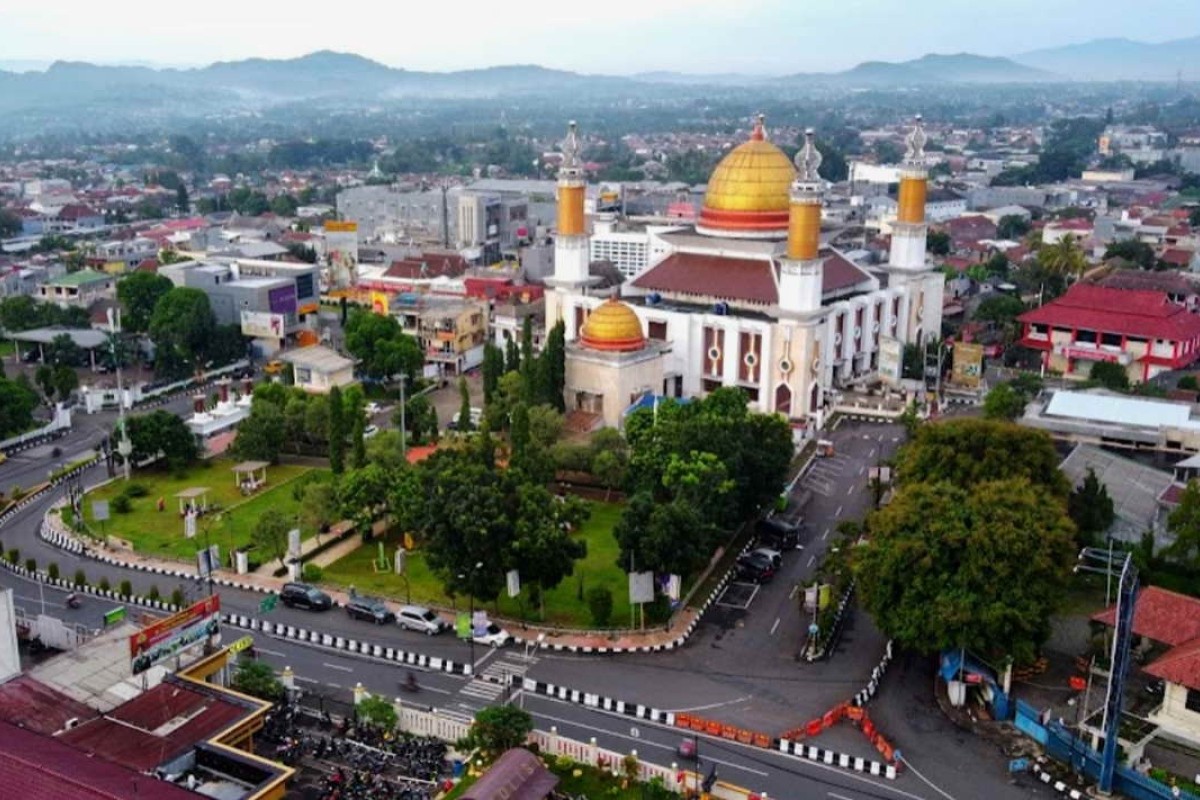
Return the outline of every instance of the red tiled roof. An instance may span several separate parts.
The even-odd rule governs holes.
[[[1173,506],[1179,505],[1182,500],[1186,488],[1183,484],[1173,483],[1165,488],[1158,497],[1158,501],[1166,505]],[[1195,393],[1190,393],[1193,401],[1195,397]]]
[[[27,676],[23,675],[0,685],[0,719],[22,726],[38,733],[51,734],[63,729],[68,719],[76,718],[83,720],[96,716],[96,711],[51,687]]]
[[[1072,219],[1060,220],[1048,223],[1046,227],[1060,230],[1075,231],[1091,231],[1094,227],[1094,223],[1089,220],[1081,218],[1074,218]]]
[[[1143,669],[1145,672],[1168,682],[1182,685],[1190,689],[1200,689],[1200,637],[1183,645],[1175,647]]]
[[[1160,260],[1169,264],[1181,267],[1187,266],[1191,261],[1194,255],[1192,251],[1180,248],[1168,248],[1161,255]]]
[[[1098,281],[1099,285],[1115,289],[1159,291],[1183,295],[1192,295],[1197,293],[1196,285],[1178,273],[1167,271],[1145,271],[1133,269],[1121,269],[1115,271]]]
[[[823,270],[823,279],[822,290],[824,294],[852,287],[869,279],[868,275],[852,262],[835,252],[825,259]]]
[[[760,259],[738,258],[687,252],[674,252],[634,280],[633,285],[639,288],[676,294],[686,294],[757,303],[767,305],[777,303],[778,293],[770,261]]]
[[[1181,306],[1170,302],[1165,293],[1157,291],[1116,289],[1097,285],[1078,283],[1071,287],[1065,295],[1038,308],[1021,315],[1018,319],[1023,322],[1176,341],[1200,337],[1200,316],[1194,315]]]
[[[1164,644],[1175,646],[1200,638],[1200,599],[1163,589],[1156,586],[1147,586],[1139,592],[1134,613],[1133,633]],[[1111,626],[1115,624],[1116,607],[1113,606],[1092,616],[1092,620]]]
[[[456,254],[438,253],[424,255],[418,258],[393,261],[387,270],[383,273],[385,277],[408,280],[413,280],[422,278],[447,277],[456,277],[462,275],[469,266],[467,260]]]
[[[196,800],[197,795],[180,787],[143,775],[136,771],[74,749],[60,740],[22,728],[0,718],[0,787],[4,787],[4,796],[29,800],[133,800],[137,798],[154,798],[158,800]]]

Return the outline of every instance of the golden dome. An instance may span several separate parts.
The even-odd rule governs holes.
[[[581,343],[588,348],[607,351],[624,352],[639,350],[646,344],[640,320],[629,305],[614,298],[610,298],[591,312],[584,323],[580,332]]]
[[[697,230],[708,234],[759,237],[774,237],[786,233],[790,198],[790,188],[796,174],[793,164],[783,151],[765,139],[761,117],[749,140],[735,148],[722,159],[710,177]]]

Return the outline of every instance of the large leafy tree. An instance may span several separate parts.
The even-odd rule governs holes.
[[[626,571],[652,571],[658,574],[691,574],[703,567],[711,555],[714,544],[714,526],[704,519],[697,508],[680,500],[661,502],[648,492],[640,492],[631,497],[613,532],[621,550],[615,566]]]
[[[45,361],[54,366],[76,367],[82,364],[84,359],[84,352],[69,334],[62,333],[53,337],[52,341],[45,347]]]
[[[1094,470],[1089,468],[1082,483],[1072,491],[1068,498],[1068,514],[1077,527],[1081,544],[1092,544],[1100,534],[1105,533],[1112,525],[1115,519],[1114,503],[1105,486],[1096,475]]]
[[[1088,266],[1087,257],[1075,236],[1067,234],[1063,236],[1056,242],[1044,246],[1039,249],[1037,255],[1038,262],[1049,272],[1062,276],[1068,280],[1082,276]]]
[[[1165,550],[1165,554],[1195,569],[1200,567],[1200,483],[1192,479],[1188,484],[1176,509],[1172,511],[1168,519],[1168,527],[1176,540]]]
[[[199,456],[199,448],[195,437],[182,418],[165,410],[160,409],[149,413],[131,416],[126,422],[129,439],[132,446],[131,458],[135,464],[158,457],[163,457],[172,468],[179,468],[192,462]]]
[[[336,476],[344,472],[347,430],[345,408],[340,387],[334,386],[330,391],[328,397],[328,422],[329,456],[331,469]]]
[[[1043,487],[1056,497],[1065,498],[1071,487],[1058,468],[1060,459],[1049,436],[1042,432],[999,421],[964,418],[919,427],[912,441],[897,456],[897,475],[901,482],[912,483],[948,481],[965,487],[1002,478],[1026,478],[1034,485]]]
[[[149,272],[135,272],[121,279],[116,285],[117,297],[122,309],[122,327],[131,332],[141,333],[148,329],[155,308],[159,300],[173,288],[173,283],[164,276]]]
[[[1027,401],[1026,397],[1015,389],[1007,382],[1002,382],[991,388],[985,397],[983,407],[984,417],[988,419],[1011,421],[1022,415]]]
[[[212,342],[217,326],[207,295],[199,289],[175,286],[159,298],[150,319],[149,334],[155,346],[156,371],[167,377],[180,377],[190,373],[203,358]]]
[[[404,332],[395,318],[357,309],[348,318],[345,329],[345,342],[347,350],[358,359],[361,371],[370,378],[387,383],[402,373],[412,380],[421,368],[424,358],[417,340]]]
[[[863,602],[884,632],[906,648],[927,654],[948,648],[965,648],[993,657],[1011,656],[1019,662],[1030,662],[1051,631],[1049,622],[1069,578],[1074,555],[1074,529],[1061,498],[1021,477],[974,484],[957,482],[917,483],[902,486],[889,506],[872,514],[868,521],[870,540],[854,551],[853,557]]]
[[[288,533],[292,525],[292,518],[277,508],[269,508],[260,515],[251,532],[251,541],[255,548],[268,558],[279,560],[281,567],[287,553]]]
[[[12,380],[0,377],[0,435],[9,436],[29,429],[33,423],[33,411],[38,404],[38,395],[23,374]]]
[[[455,745],[464,752],[479,750],[490,760],[513,748],[524,745],[534,727],[532,718],[528,711],[513,705],[501,705],[487,707],[477,712],[465,738]]]
[[[511,547],[512,565],[519,570],[523,582],[536,587],[534,595],[545,618],[544,591],[554,588],[573,572],[575,562],[587,555],[586,542],[574,537],[571,532],[589,515],[588,506],[576,497],[567,497],[558,502],[543,485],[525,484],[516,487],[517,507],[514,522],[514,540]]]
[[[233,449],[240,458],[273,462],[277,461],[282,448],[287,427],[284,413],[276,403],[256,397],[253,401],[250,414],[239,426]]]

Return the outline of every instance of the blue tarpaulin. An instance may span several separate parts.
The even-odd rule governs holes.
[[[1007,719],[1010,715],[1010,702],[1008,696],[1001,690],[995,671],[968,653],[958,649],[942,651],[939,670],[942,679],[946,681],[961,680],[968,683],[986,683],[992,691],[992,709],[995,719]],[[970,676],[975,676],[974,681]]]

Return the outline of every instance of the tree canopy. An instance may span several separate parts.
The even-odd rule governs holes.
[[[1089,468],[1082,483],[1072,491],[1068,498],[1068,514],[1077,527],[1080,544],[1089,545],[1095,543],[1099,534],[1105,533],[1112,525],[1115,519],[1114,503],[1104,484],[1100,482],[1093,469]]]
[[[134,272],[119,280],[116,286],[117,297],[122,309],[122,328],[131,332],[141,333],[147,331],[155,308],[159,300],[173,288],[173,283],[164,276],[148,272]]]
[[[388,382],[403,373],[411,380],[417,374],[424,362],[424,356],[416,339],[405,333],[396,318],[358,309],[350,314],[345,327],[345,343],[347,350],[359,360],[359,367],[366,376],[377,381]]]
[[[986,419],[1001,420],[1014,420],[1023,414],[1027,400],[1025,396],[1016,390],[1008,382],[1002,382],[991,388],[984,399],[983,414]]]
[[[126,421],[128,437],[132,446],[131,457],[134,464],[161,457],[174,469],[191,464],[199,455],[199,448],[195,437],[182,417],[162,409],[148,413],[130,416]]]
[[[1193,479],[1188,484],[1178,505],[1168,517],[1168,528],[1175,537],[1175,541],[1167,548],[1164,554],[1173,558],[1194,569],[1200,568],[1200,483]]]
[[[181,377],[192,372],[203,359],[214,338],[217,326],[207,295],[199,289],[184,287],[174,287],[161,296],[156,303],[149,324],[149,335],[155,346],[156,372],[167,377]]]
[[[286,426],[284,414],[276,404],[256,397],[252,402],[250,415],[239,425],[233,448],[239,458],[272,462],[277,462],[285,438]]]

